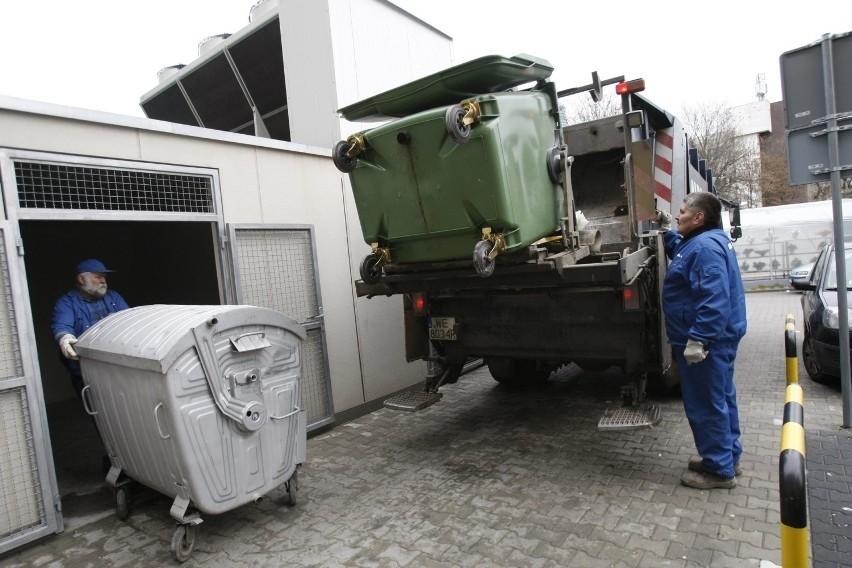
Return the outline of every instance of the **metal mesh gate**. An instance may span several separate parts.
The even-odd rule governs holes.
[[[0,230],[0,553],[55,531],[59,524],[53,510],[48,508],[52,501],[50,482],[44,471],[43,428],[40,411],[33,406],[32,385],[24,365],[17,319],[19,311],[16,306],[7,250],[10,246],[8,230],[4,222]]]
[[[22,387],[0,391],[0,480],[2,480],[2,493],[0,493],[0,539],[5,540],[45,524],[44,502],[37,472],[29,410],[27,404],[25,391]]]
[[[316,272],[312,229],[308,227],[233,226],[231,239],[237,273],[238,302],[274,309],[294,319],[305,328],[307,335],[303,351],[303,403],[306,407],[308,431],[332,421],[333,416],[330,380],[325,342],[325,337],[318,280]]]

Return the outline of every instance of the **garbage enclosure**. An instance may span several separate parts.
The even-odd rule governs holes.
[[[305,460],[306,436],[305,411],[301,409],[301,377],[303,328],[289,318],[273,310],[251,306],[152,305],[134,308],[110,315],[82,334],[77,345],[85,384],[83,398],[87,411],[93,415],[112,464],[106,481],[116,488],[116,511],[121,518],[128,516],[127,480],[132,479],[175,499],[169,514],[179,523],[172,542],[172,553],[181,562],[190,554],[201,513],[219,514],[258,499],[281,484],[286,484],[291,504],[295,504],[296,467]]]

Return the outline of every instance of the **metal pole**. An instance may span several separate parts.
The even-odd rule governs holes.
[[[836,108],[833,56],[831,34],[824,34],[822,38],[822,56],[826,107],[828,151],[833,212],[835,251],[838,285],[839,335],[839,348],[841,380],[841,389],[843,412],[843,428],[852,428],[852,378],[850,378],[850,355],[847,286],[843,223],[843,215],[841,194],[838,125]]]

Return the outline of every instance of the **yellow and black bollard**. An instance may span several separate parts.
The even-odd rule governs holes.
[[[804,411],[803,406],[803,391],[798,382],[798,375],[794,320],[792,314],[788,314],[785,333],[785,348],[787,360],[787,380],[781,442],[781,450],[779,463],[780,485],[781,553],[782,568],[809,568],[809,543],[805,449]]]
[[[785,345],[786,367],[786,376],[787,384],[798,384],[798,365],[796,336],[795,323],[795,317],[791,314],[787,314],[785,326]]]

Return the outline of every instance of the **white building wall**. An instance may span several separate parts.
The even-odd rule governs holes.
[[[344,0],[329,2],[329,16],[333,40],[333,56],[339,108],[453,65],[452,38],[385,0]],[[341,119],[340,139],[352,133],[376,125],[351,123]]]
[[[314,224],[319,272],[325,314],[329,361],[335,410],[342,411],[422,381],[424,364],[405,364],[401,331],[403,310],[386,299],[355,299],[352,270],[355,260],[350,261],[351,244],[362,245],[361,233],[350,234],[348,218],[351,199],[340,174],[332,164],[328,150],[272,140],[162,122],[0,97],[0,147],[106,158],[218,169],[222,195],[223,216],[226,223]],[[359,317],[356,305],[362,306],[363,315]]]

